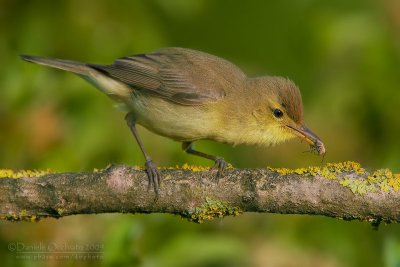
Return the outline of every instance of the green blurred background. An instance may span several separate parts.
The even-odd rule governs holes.
[[[270,74],[291,77],[302,90],[307,125],[323,139],[328,151],[325,160],[329,162],[351,160],[360,162],[367,168],[388,168],[400,172],[400,125],[399,116],[400,94],[400,0],[348,0],[326,1],[315,0],[249,1],[178,0],[124,1],[77,0],[65,1],[30,1],[0,0],[0,168],[27,169],[50,169],[58,171],[88,171],[114,163],[142,165],[143,159],[124,121],[124,114],[113,107],[112,101],[81,79],[71,74],[22,62],[18,54],[32,54],[106,64],[121,56],[152,51],[162,47],[179,46],[202,50],[225,58],[237,64],[251,76]],[[49,219],[36,223],[0,223],[0,255],[3,266],[118,266],[123,264],[135,266],[400,266],[400,226],[383,224],[377,232],[368,223],[348,222],[314,216],[252,214],[196,225],[170,215],[127,215],[107,214],[101,215],[67,217],[59,220]],[[236,167],[296,167],[320,164],[321,158],[303,152],[308,147],[296,140],[276,147],[268,148],[239,146],[235,148],[206,141],[199,142],[197,147],[205,151],[223,156]],[[102,244],[104,248],[103,261],[85,260],[36,261],[16,259],[16,255],[7,248],[13,242],[37,243]],[[172,166],[185,163],[211,165],[209,161],[184,154],[177,143],[155,135],[140,127],[145,146],[159,166]]]

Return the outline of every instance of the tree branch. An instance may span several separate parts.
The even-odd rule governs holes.
[[[385,169],[369,173],[352,161],[338,164],[329,164],[323,167],[313,167],[293,170],[285,169],[228,169],[219,182],[215,184],[215,173],[198,167],[183,166],[179,169],[160,169],[163,180],[158,200],[154,192],[148,189],[147,179],[143,170],[122,165],[114,165],[100,171],[69,173],[51,173],[36,177],[28,172],[17,174],[13,173],[5,176],[11,177],[24,176],[23,178],[0,178],[0,218],[10,220],[35,220],[45,217],[59,217],[77,214],[110,213],[114,212],[125,213],[167,213],[178,214],[197,222],[227,215],[236,215],[242,212],[269,212],[273,213],[321,215],[349,220],[353,219],[364,220],[379,224],[380,221],[393,222],[400,222],[400,176]]]

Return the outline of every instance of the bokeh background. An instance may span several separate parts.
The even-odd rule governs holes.
[[[71,59],[94,63],[110,63],[117,57],[156,50],[161,47],[178,46],[202,50],[225,58],[237,64],[251,76],[270,74],[289,77],[297,83],[302,92],[307,125],[323,139],[328,151],[325,162],[353,160],[370,169],[387,167],[400,172],[400,115],[400,2],[396,0],[347,0],[325,1],[316,0],[250,1],[195,0],[103,1],[99,0],[43,1],[0,0],[0,168],[25,169],[50,169],[58,171],[89,171],[115,163],[142,165],[143,159],[124,121],[124,114],[113,107],[112,101],[81,79],[68,73],[22,62],[18,54],[29,54]],[[0,255],[3,266],[120,266],[389,266],[400,266],[400,226],[383,224],[377,232],[367,223],[342,221],[314,216],[263,214],[245,214],[236,218],[227,218],[199,225],[193,224],[174,216],[161,214],[143,215],[106,215],[74,216],[58,220],[50,219],[37,223],[14,223],[0,222]],[[308,147],[296,140],[273,148],[239,146],[235,148],[202,140],[196,146],[205,151],[223,156],[236,167],[296,167],[321,164],[321,158],[303,152]],[[37,243],[100,244],[104,246],[103,261],[68,260],[50,261],[19,260],[7,247],[12,242]],[[144,143],[155,161],[162,167],[185,163],[211,165],[209,161],[185,154],[180,150],[180,144],[155,135],[140,127]]]

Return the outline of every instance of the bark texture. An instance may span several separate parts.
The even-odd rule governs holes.
[[[263,169],[228,169],[222,178],[215,182],[215,172],[193,168],[179,169],[160,169],[163,180],[159,197],[157,199],[153,190],[148,190],[147,178],[143,170],[122,165],[113,165],[103,170],[94,172],[52,173],[37,177],[15,178],[0,178],[0,218],[10,220],[35,220],[45,217],[59,217],[77,214],[112,213],[167,213],[178,214],[197,222],[227,215],[236,215],[242,212],[266,212],[275,213],[321,215],[349,220],[354,219],[365,220],[374,223],[400,221],[400,191],[395,183],[399,177],[387,170],[372,174],[356,169],[333,170],[317,169],[311,170]],[[388,171],[387,177],[380,176],[384,171]]]

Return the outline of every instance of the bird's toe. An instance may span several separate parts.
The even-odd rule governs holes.
[[[147,160],[145,164],[147,176],[148,176],[148,190],[153,186],[155,192],[158,197],[159,192],[159,188],[161,181],[161,176],[157,168],[154,163],[150,160]]]
[[[220,157],[216,159],[215,162],[214,166],[210,169],[212,170],[216,170],[217,172],[217,174],[215,178],[218,183],[219,178],[220,178],[224,175],[227,164],[227,162],[223,159],[225,158]]]

